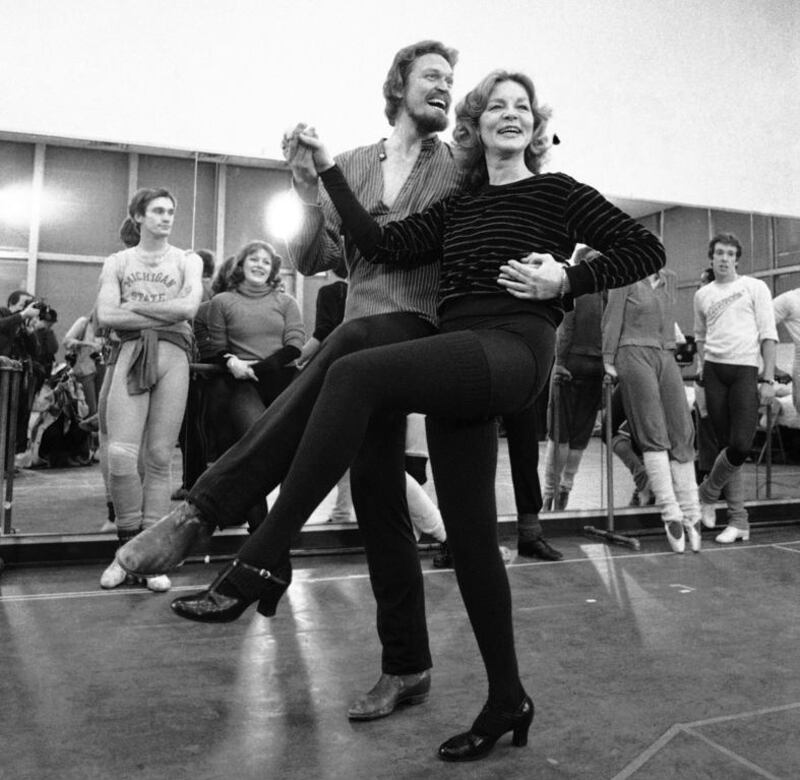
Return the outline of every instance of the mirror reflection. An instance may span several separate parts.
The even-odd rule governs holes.
[[[17,447],[11,510],[6,512],[2,533],[94,533],[114,531],[101,466],[97,411],[112,342],[93,317],[98,279],[105,258],[120,249],[119,227],[131,194],[140,187],[167,186],[179,203],[170,243],[207,252],[206,287],[224,264],[253,238],[265,239],[283,258],[275,287],[294,301],[306,335],[295,347],[308,359],[318,323],[317,297],[320,289],[342,283],[332,272],[310,277],[297,276],[286,240],[296,218],[279,199],[289,186],[283,163],[90,142],[41,140],[34,136],[0,134],[0,164],[6,173],[0,193],[0,277],[10,322],[7,356],[17,351],[26,364],[15,431]],[[720,231],[735,234],[742,245],[738,274],[763,281],[778,307],[779,337],[775,358],[774,395],[759,408],[757,430],[742,467],[745,500],[800,498],[793,472],[800,457],[800,415],[795,407],[793,291],[800,287],[800,219],[643,201],[619,200],[619,205],[662,239],[666,248],[675,341],[670,355],[680,374],[694,439],[693,466],[700,477],[714,466],[708,416],[698,392],[694,297],[711,262],[707,254],[709,238]],[[560,357],[553,374],[550,393],[539,399],[537,410],[541,483],[546,512],[592,510],[604,507],[608,491],[606,429],[610,431],[614,507],[648,507],[652,494],[643,475],[642,452],[613,385],[608,383],[602,348],[604,297],[580,301],[559,333]],[[189,477],[216,453],[197,447],[208,435],[186,426],[172,458],[173,493],[180,496],[184,471]],[[507,441],[501,428],[497,494],[500,514],[515,515]],[[344,483],[317,511],[311,522],[343,521],[349,514]],[[204,359],[198,354],[192,374],[190,400],[216,370],[197,367]],[[425,497],[436,500],[429,470],[416,473]],[[590,251],[579,247],[573,261],[590,261]],[[643,398],[642,414],[646,417],[651,399]]]

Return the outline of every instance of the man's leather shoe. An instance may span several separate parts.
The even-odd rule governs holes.
[[[563,554],[554,548],[541,536],[532,539],[524,540],[518,540],[518,555],[524,557],[533,557],[549,561],[557,561],[563,559]]]
[[[398,706],[419,704],[424,702],[428,697],[431,681],[430,670],[426,670],[420,673],[401,675],[382,674],[375,686],[368,692],[358,697],[351,705],[348,711],[348,718],[352,720],[371,720],[380,718],[390,715]]]
[[[132,574],[143,576],[162,574],[179,566],[196,544],[211,537],[214,529],[200,518],[195,507],[186,502],[182,502],[159,521],[136,536],[117,551],[116,559],[124,570]]]

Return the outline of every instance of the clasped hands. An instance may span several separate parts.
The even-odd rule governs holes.
[[[316,202],[318,193],[318,174],[334,165],[334,160],[318,137],[315,129],[304,123],[299,123],[284,133],[281,144],[284,157],[292,172],[295,189],[300,197],[307,202]]]

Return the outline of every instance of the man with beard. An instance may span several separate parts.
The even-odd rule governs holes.
[[[404,457],[406,415],[394,414],[375,419],[359,456],[351,468],[351,488],[353,503],[364,542],[373,591],[377,602],[377,627],[383,650],[381,678],[369,692],[357,697],[348,710],[350,719],[367,720],[389,715],[397,705],[423,702],[429,691],[431,660],[427,634],[421,569],[405,496]],[[340,154],[336,160],[360,201],[382,225],[422,210],[455,191],[461,183],[450,148],[435,135],[447,127],[456,52],[435,41],[421,41],[397,52],[384,84],[385,113],[393,130],[387,139]],[[344,321],[364,330],[348,351],[431,335],[436,326],[437,265],[399,271],[363,260],[355,246],[342,241],[341,222],[325,191],[320,189],[309,151],[297,145],[296,136],[307,127],[301,123],[284,140],[284,150],[293,171],[295,190],[306,205],[303,228],[294,248],[297,269],[306,276],[333,268],[344,254],[350,276]],[[325,342],[317,359],[324,358]]]
[[[429,336],[436,330],[437,264],[402,270],[366,262],[356,248],[343,240],[339,215],[318,182],[310,152],[297,144],[297,134],[310,131],[301,123],[283,138],[284,153],[292,169],[295,190],[306,205],[302,229],[290,248],[297,269],[306,276],[335,268],[345,259],[350,277],[344,324],[334,330],[294,382],[260,417],[246,435],[201,476],[183,503],[151,529],[137,537],[117,554],[122,566],[133,573],[166,571],[181,562],[198,538],[210,536],[214,529],[239,524],[245,511],[279,485],[287,471],[329,366],[339,357],[358,350]],[[354,700],[347,713],[352,720],[370,720],[390,715],[398,705],[423,703],[429,692],[431,660],[425,615],[423,580],[415,538],[408,514],[404,469],[405,414],[374,418],[360,453],[351,468],[351,489],[377,605],[377,628],[382,647],[382,674],[374,687]],[[420,211],[456,191],[462,183],[450,148],[435,135],[447,127],[453,74],[458,53],[437,41],[422,41],[399,50],[384,82],[385,113],[393,130],[387,139],[340,154],[336,160],[359,200],[382,225]],[[518,517],[518,554],[552,560],[563,557],[543,539],[538,513],[542,505],[538,474],[538,443],[534,408],[505,419]],[[447,550],[440,564],[451,565]]]
[[[343,245],[339,216],[321,189],[309,153],[298,148],[297,133],[307,126],[301,124],[284,138],[284,152],[292,168],[296,190],[305,204],[304,226],[291,251],[299,272],[308,275],[334,268],[345,255],[350,277],[344,324],[335,330],[289,388],[270,406],[245,435],[196,481],[185,502],[118,552],[118,560],[128,572],[165,571],[181,562],[195,542],[213,533],[214,528],[237,525],[248,508],[263,499],[285,476],[329,366],[336,358],[358,350],[429,336],[436,331],[437,264],[401,271],[366,262],[353,246]],[[429,693],[431,659],[426,625],[422,571],[406,502],[404,466],[405,414],[375,418],[351,473],[352,493],[377,605],[377,628],[382,647],[382,675],[371,691],[357,697],[347,712],[352,720],[370,720],[391,714],[398,705],[422,703]],[[387,139],[342,154],[337,160],[359,199],[381,224],[421,211],[455,191],[461,184],[451,150],[435,134],[447,128],[456,51],[436,41],[423,41],[399,50],[384,83],[385,112],[393,131]]]

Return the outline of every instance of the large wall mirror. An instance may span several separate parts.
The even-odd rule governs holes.
[[[60,343],[70,325],[93,306],[99,272],[104,258],[121,247],[117,234],[131,193],[140,186],[165,185],[178,196],[178,212],[172,241],[176,246],[211,249],[219,262],[252,238],[263,238],[274,244],[284,257],[285,288],[299,300],[308,333],[312,332],[317,289],[330,281],[325,275],[303,279],[295,274],[283,237],[284,226],[267,220],[268,207],[289,188],[288,175],[281,162],[205,155],[199,153],[0,133],[0,168],[5,172],[0,187],[0,287],[3,300],[13,289],[24,288],[45,299],[59,314],[53,330]],[[676,322],[687,337],[693,332],[692,299],[707,263],[708,238],[720,229],[738,234],[745,248],[739,271],[762,278],[776,295],[800,285],[800,219],[776,215],[738,212],[643,201],[617,200],[621,207],[663,238],[670,268],[677,274]],[[22,462],[14,480],[13,510],[1,530],[19,535],[85,535],[98,533],[107,513],[98,464],[29,468]],[[800,484],[795,477],[800,456],[800,419],[791,402],[791,384],[782,382],[779,400],[769,417],[765,414],[747,467],[749,499],[800,500]],[[597,511],[605,506],[608,489],[602,419],[598,413],[593,434],[581,460],[566,505],[566,511]],[[613,460],[613,505],[621,509],[634,503],[635,484],[629,470],[616,456]],[[501,460],[498,475],[498,502],[501,515],[514,515],[513,494],[505,444],[501,442]],[[790,379],[794,350],[785,332],[777,354],[781,375]],[[75,512],[75,502],[58,501],[65,493],[85,495],[82,511]],[[690,363],[683,368],[690,402],[693,369]],[[543,403],[541,436],[546,437],[547,403]],[[540,472],[544,481],[546,441],[542,441]],[[176,449],[175,471],[181,468],[180,452]],[[60,348],[56,363],[64,363],[64,348]]]

